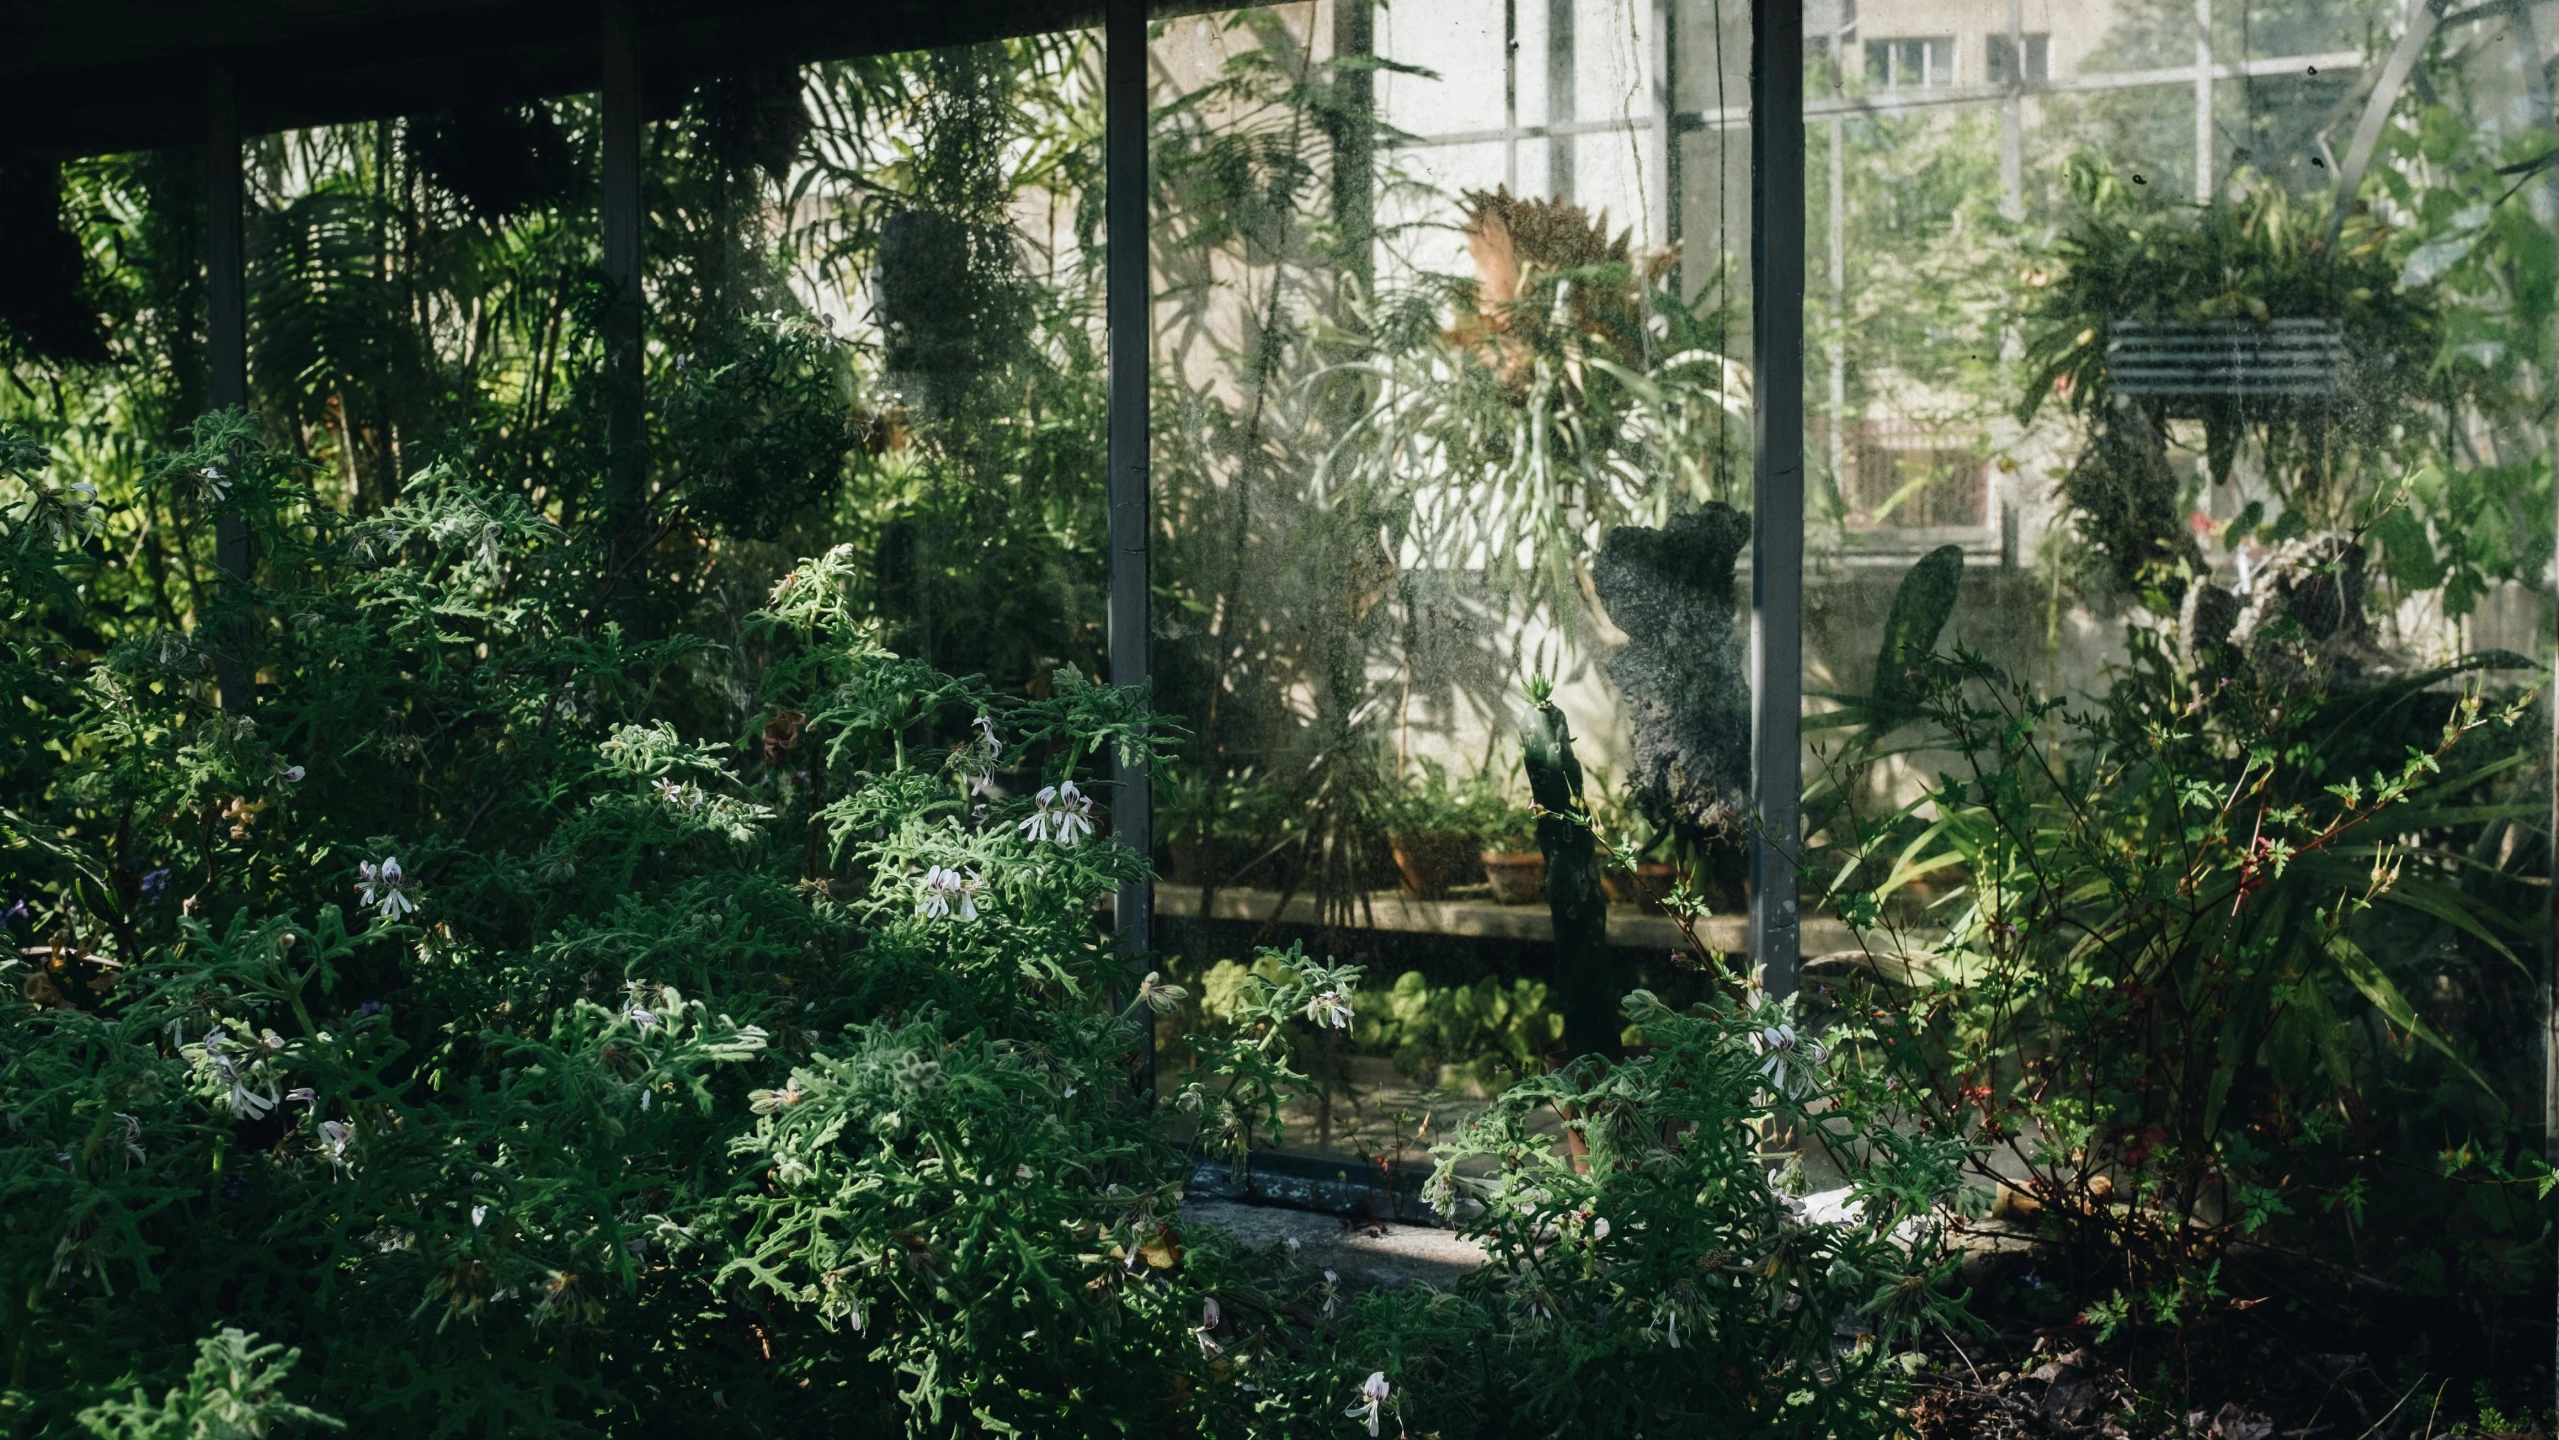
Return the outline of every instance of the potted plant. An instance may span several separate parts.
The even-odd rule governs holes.
[[[1405,889],[1425,900],[1443,899],[1452,887],[1473,882],[1479,848],[1478,832],[1485,799],[1474,787],[1453,785],[1443,764],[1429,758],[1419,762],[1419,780],[1391,802],[1388,815],[1390,848]]]
[[[1675,886],[1679,873],[1668,857],[1672,834],[1647,818],[1610,784],[1607,773],[1594,769],[1591,805],[1594,833],[1600,844],[1603,860],[1601,883],[1610,903],[1657,910]]]
[[[1546,860],[1537,843],[1534,811],[1491,793],[1487,785],[1476,831],[1482,864],[1496,901],[1505,904],[1526,904],[1544,900]]]

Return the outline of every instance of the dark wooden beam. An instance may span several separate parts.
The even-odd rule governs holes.
[[[60,158],[193,143],[199,139],[207,58],[219,53],[237,77],[243,131],[250,134],[599,91],[603,79],[596,0],[212,0],[197,6],[168,0],[99,0],[79,5],[0,0],[0,149]],[[652,56],[649,95],[681,94],[703,79],[773,66],[930,48],[1099,26],[1104,0],[632,0],[638,45]],[[1196,0],[1152,5],[1158,16],[1209,8]]]

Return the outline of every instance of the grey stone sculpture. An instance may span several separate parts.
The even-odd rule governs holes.
[[[1620,525],[1606,535],[1592,570],[1593,588],[1612,621],[1629,641],[1605,666],[1622,699],[1633,736],[1628,792],[1645,814],[1693,834],[1731,832],[1745,822],[1749,804],[1751,713],[1744,645],[1734,626],[1734,565],[1750,534],[1749,518],[1719,502],[1673,518],[1661,529]]]

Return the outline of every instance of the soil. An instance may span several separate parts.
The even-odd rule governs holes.
[[[2405,1294],[2322,1294],[2305,1268],[2259,1263],[2225,1277],[2238,1306],[2180,1331],[2148,1326],[2099,1341],[2097,1327],[2052,1311],[2057,1302],[2031,1248],[1977,1257],[1966,1268],[1974,1315],[1985,1329],[1934,1336],[1909,1415],[1920,1440],[2021,1440],[2030,1437],[2104,1437],[2109,1440],[2453,1440],[2463,1437],[2545,1437],[2552,1411],[2548,1295],[2441,1298]]]

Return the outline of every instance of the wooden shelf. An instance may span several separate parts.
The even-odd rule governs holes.
[[[1343,928],[1551,943],[1553,931],[1548,909],[1542,904],[1506,905],[1482,899],[1422,900],[1402,890],[1381,890],[1363,895]],[[1211,919],[1316,926],[1325,922],[1313,897],[1302,893],[1288,896],[1283,910],[1278,891],[1223,888],[1216,891]],[[1639,907],[1610,906],[1607,935],[1611,946],[1638,949],[1680,950],[1684,943],[1677,926],[1666,916]],[[1858,948],[1857,936],[1842,923],[1816,918],[1804,924],[1800,949],[1807,957]],[[1739,915],[1714,915],[1697,923],[1701,938],[1718,953],[1741,954],[1747,952],[1747,919]],[[1157,914],[1198,919],[1202,892],[1198,886],[1158,883],[1155,901]]]

